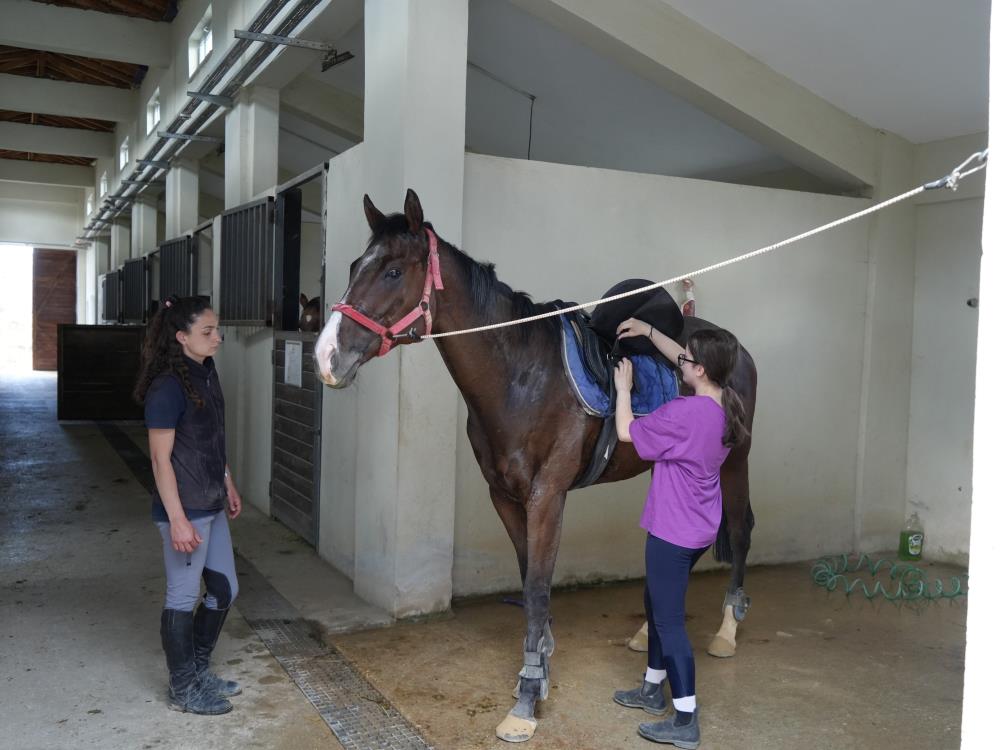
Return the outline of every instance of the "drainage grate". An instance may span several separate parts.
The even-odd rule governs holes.
[[[331,729],[346,750],[433,750],[411,723],[334,648],[321,642],[289,602],[277,592],[246,558],[237,556],[240,586],[239,603],[240,612]]]

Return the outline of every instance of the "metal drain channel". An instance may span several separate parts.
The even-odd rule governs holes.
[[[433,750],[416,729],[373,685],[361,675],[336,648],[320,641],[290,603],[276,591],[245,557],[237,554],[237,569],[240,585],[238,607],[242,615],[328,725],[346,750]]]
[[[314,632],[289,601],[283,597],[249,561],[237,552],[236,556],[239,585],[238,608],[251,627],[325,721],[346,750],[435,750],[421,736],[415,727],[366,679],[357,671],[336,647],[325,644]],[[141,485],[149,491],[155,486],[149,461],[120,426],[110,422],[97,423],[102,433]]]

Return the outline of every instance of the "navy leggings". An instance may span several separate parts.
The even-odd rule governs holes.
[[[648,668],[659,670],[666,669],[673,699],[695,695],[695,665],[693,653],[685,628],[685,598],[691,569],[708,547],[693,549],[678,546],[648,534],[645,549],[646,571],[645,607],[648,626]]]

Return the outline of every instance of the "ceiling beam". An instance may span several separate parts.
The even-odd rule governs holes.
[[[170,35],[171,24],[151,21],[114,14],[88,11],[39,3],[28,0],[4,0],[4,22],[0,26],[0,44],[19,47],[167,68],[171,62]]]
[[[788,161],[845,188],[855,189],[878,182],[876,155],[878,135],[874,129],[752,57],[739,48],[701,26],[661,0],[633,0],[624,13],[618,4],[593,0],[511,0],[516,5],[584,43],[606,57],[652,81],[770,149]]]
[[[93,158],[111,158],[114,153],[114,135],[109,133],[8,122],[0,122],[0,149]]]
[[[280,91],[280,101],[282,106],[309,120],[350,140],[357,141],[364,140],[364,107],[362,99],[348,92],[303,74]]]
[[[83,188],[93,188],[96,183],[94,167],[76,166],[29,161],[5,159],[0,159],[0,181],[20,182]]]
[[[138,117],[138,94],[133,91],[103,86],[58,81],[7,74],[0,74],[0,109],[44,114],[107,120],[119,122],[130,122]]]

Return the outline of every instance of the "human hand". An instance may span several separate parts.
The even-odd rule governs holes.
[[[651,336],[652,330],[651,324],[645,322],[634,318],[629,318],[619,325],[616,332],[618,338],[627,338],[641,336]]]
[[[633,384],[633,368],[629,358],[622,358],[615,367],[614,378],[616,389],[620,392],[630,392]]]
[[[187,518],[182,519],[170,522],[171,543],[174,550],[178,552],[190,554],[199,546],[202,541],[201,537]]]
[[[233,483],[229,481],[227,488],[227,515],[231,520],[236,518],[241,513],[242,507],[242,500],[238,491]]]

